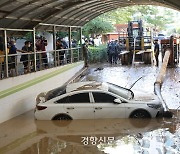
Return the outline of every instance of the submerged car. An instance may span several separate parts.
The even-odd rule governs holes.
[[[162,105],[156,95],[150,95],[139,93],[139,95],[135,96],[133,91],[129,89],[121,87],[112,83],[104,82],[89,81],[87,82],[81,82],[69,84],[65,86],[56,89],[45,94],[43,93],[38,96],[36,100],[37,102],[35,110],[35,118],[39,120],[61,120],[84,119],[92,119],[113,118],[153,118],[159,116],[163,111]]]

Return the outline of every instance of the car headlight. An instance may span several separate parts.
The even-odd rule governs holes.
[[[160,104],[147,104],[147,106],[151,108],[158,109],[162,107],[162,105]]]

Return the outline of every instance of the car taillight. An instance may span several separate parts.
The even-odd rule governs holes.
[[[47,108],[46,106],[36,106],[37,110],[43,110]]]

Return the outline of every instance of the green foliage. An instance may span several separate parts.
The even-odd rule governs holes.
[[[126,23],[131,20],[143,20],[144,24],[149,27],[153,27],[158,29],[161,30],[166,27],[165,26],[165,25],[172,22],[172,18],[171,18],[173,15],[172,11],[166,9],[166,10],[162,8],[160,10],[160,8],[156,6],[144,5],[140,5],[136,6],[131,6],[123,8],[120,8],[116,10],[109,12],[103,15],[109,18],[111,18],[112,22],[117,23],[115,24],[122,23]]]
[[[60,31],[56,33],[56,36],[60,38],[64,38],[68,36],[68,32],[62,32]]]
[[[133,7],[126,7],[124,8],[120,8],[113,11],[108,12],[102,15],[102,17],[105,17],[109,19],[106,19],[112,22],[112,23],[116,24],[123,23],[121,24],[125,23],[124,24],[133,19],[132,16],[134,12],[132,8]]]
[[[29,32],[25,33],[26,34],[22,37],[20,38],[22,39],[29,40],[27,41],[32,41],[33,43],[33,32]],[[35,33],[36,36],[40,34],[39,33],[37,30]]]
[[[68,32],[64,31],[58,31],[56,34],[57,37],[59,38],[63,38],[68,37],[69,33],[68,35]],[[73,31],[72,33],[72,37],[71,35],[72,39],[74,39],[78,41],[80,40],[80,32],[78,31]]]
[[[161,30],[165,28],[166,24],[168,24],[172,22],[172,18],[171,18],[173,15],[171,11],[167,10],[164,13],[164,9],[158,9],[158,7],[152,6],[146,6],[146,8],[144,11],[141,5],[140,7],[141,8],[140,11],[140,16],[141,18],[145,23],[148,27],[154,27],[156,29]]]
[[[114,28],[111,22],[108,21],[104,18],[100,16],[101,17],[98,17],[92,20],[86,24],[83,28],[83,34],[86,36],[90,35],[89,34],[93,35],[97,35],[102,34],[108,32],[110,32],[114,30]]]
[[[90,34],[100,34],[108,32],[110,32],[113,30],[112,25],[117,24],[124,24],[129,22],[127,21],[136,20],[143,20],[144,26],[145,27],[151,27],[156,29],[160,31],[160,30],[165,29],[166,24],[173,23],[172,18],[174,14],[173,14],[172,10],[165,8],[155,6],[147,5],[135,5],[137,6],[132,6],[116,9],[116,10],[105,13],[86,24],[83,29],[84,35],[87,36]]]
[[[97,47],[90,46],[88,47],[89,51],[89,62],[92,63],[103,62],[107,61],[107,48],[106,44],[102,45],[101,45]]]

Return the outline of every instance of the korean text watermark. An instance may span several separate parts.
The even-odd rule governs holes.
[[[108,144],[112,144],[113,142],[114,140],[115,142],[115,137],[103,137],[89,136],[83,136],[85,137],[80,137],[82,138],[81,143],[82,141],[83,145],[92,145],[105,144],[105,143]]]

